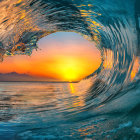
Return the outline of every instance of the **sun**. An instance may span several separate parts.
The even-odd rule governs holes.
[[[81,72],[82,70],[80,65],[78,64],[80,64],[78,60],[76,59],[71,58],[67,58],[65,59],[61,59],[61,61],[57,63],[59,63],[59,74],[62,80],[68,81],[70,82],[80,80],[81,76],[80,78]]]
[[[72,82],[73,81],[80,80],[77,78],[79,78],[77,73],[77,69],[76,69],[72,67],[65,67],[62,72],[61,75],[62,75],[62,79],[64,79],[64,80]]]

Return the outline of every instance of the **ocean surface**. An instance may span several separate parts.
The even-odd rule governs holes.
[[[121,98],[123,99],[118,99],[109,103],[105,106],[103,105],[95,109],[88,104],[89,96],[84,91],[82,87],[84,83],[58,83],[36,82],[0,82],[0,139],[3,140],[45,140],[54,139],[61,140],[86,139],[130,139],[139,140],[140,136],[140,114],[139,110],[140,106],[140,95],[138,89],[132,89],[131,93],[128,93]],[[91,85],[90,81],[86,88],[90,88]]]
[[[139,67],[140,61],[140,0],[53,0],[0,0],[0,61],[4,61],[4,58],[8,56],[21,55],[31,55],[34,49],[38,49],[37,42],[43,37],[56,32],[74,32],[78,33],[88,40],[94,43],[101,52],[101,56],[102,62],[98,70],[85,78],[78,83],[68,83],[22,82],[9,82],[0,83],[0,140],[36,140],[53,139],[60,140],[87,139],[100,140],[140,140],[140,71]]]

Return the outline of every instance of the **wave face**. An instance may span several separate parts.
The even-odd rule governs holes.
[[[85,38],[90,41],[96,42],[96,46],[101,50],[102,58],[102,64],[98,70],[83,80],[76,84],[76,92],[82,94],[74,95],[85,101],[80,107],[73,107],[73,109],[63,108],[63,115],[67,114],[67,120],[65,117],[65,121],[61,121],[61,131],[65,128],[71,130],[65,134],[62,139],[68,136],[72,138],[82,138],[113,139],[117,138],[136,139],[140,139],[140,113],[139,109],[140,103],[139,62],[140,38],[140,2],[137,0],[115,0],[63,0],[60,1],[54,0],[0,0],[0,60],[3,61],[5,56],[12,56],[17,54],[24,55],[32,55],[32,50],[37,48],[37,41],[43,37],[53,33],[61,31],[72,32],[76,32],[80,34]],[[23,136],[28,135],[31,137],[30,132],[33,131],[36,133],[42,132],[46,133],[49,128],[45,132],[45,128],[40,126],[40,128],[33,128],[23,134]],[[72,130],[75,126],[80,128],[84,135],[72,135]],[[94,130],[98,131],[95,124],[99,124],[101,133],[95,136]],[[52,135],[47,139],[56,139]],[[70,122],[74,123],[70,128]],[[59,117],[58,112],[55,114]],[[90,127],[87,129],[88,124]],[[37,107],[41,109],[41,106]],[[38,108],[38,114],[40,111]],[[68,97],[66,99],[70,100]],[[61,116],[62,111],[60,111]]]

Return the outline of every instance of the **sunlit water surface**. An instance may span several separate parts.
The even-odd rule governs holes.
[[[121,110],[115,110],[116,107],[121,108],[117,105],[119,101],[114,101],[112,105],[108,105],[107,108],[109,110],[103,111],[105,110],[102,106],[97,108],[94,110],[90,107],[84,108],[84,106],[88,106],[88,99],[89,95],[84,94],[83,83],[58,83],[36,82],[1,82],[0,85],[0,136],[1,140],[12,140],[19,139],[17,140],[36,139],[40,140],[45,139],[80,139],[89,138],[96,139],[110,139],[115,137],[120,138],[121,136],[129,138],[130,137],[139,138],[140,132],[138,114],[126,116],[122,115]],[[90,88],[92,82],[88,81],[88,84],[84,87]],[[121,107],[126,104],[124,99],[124,104],[120,100]],[[127,94],[128,97],[123,97],[128,99],[130,96],[132,101],[134,100],[131,96]],[[138,99],[138,91],[134,91]],[[113,106],[113,111],[110,111],[112,106]],[[139,100],[135,101],[135,105]],[[130,133],[127,135],[128,131]],[[136,109],[135,108],[134,113]]]
[[[41,38],[56,32],[75,32],[80,34],[86,39],[92,42],[96,43],[96,47],[100,50],[102,57],[102,63],[98,70],[79,83],[36,83],[38,82],[30,83],[0,83],[0,139],[9,140],[17,139],[15,140],[54,139],[58,140],[61,139],[91,139],[104,140],[108,139],[115,140],[140,140],[140,68],[139,70],[140,56],[140,4],[139,0],[60,0],[0,0],[0,61],[3,61],[7,56],[20,55],[31,55],[33,50],[38,48],[37,43]]]

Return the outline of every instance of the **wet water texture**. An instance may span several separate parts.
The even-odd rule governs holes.
[[[140,103],[139,105],[140,99],[139,90],[133,90],[122,97],[112,101],[105,106],[100,106],[96,108],[92,107],[87,101],[89,97],[81,88],[84,83],[52,83],[40,82],[42,83],[34,82],[6,82],[0,83],[0,138],[8,140],[21,139],[42,139],[82,139],[86,138],[99,139],[113,139],[115,138],[120,139],[124,138],[131,139],[129,138],[139,139],[140,135],[140,122],[139,118],[140,116],[139,111]],[[87,88],[91,87],[91,82],[89,84]]]
[[[139,0],[111,0],[59,0],[0,0],[0,60],[4,62],[4,58],[8,56],[21,55],[32,55],[32,50],[37,49],[37,41],[43,37],[56,32],[75,32],[80,34],[89,41],[96,43],[96,47],[101,51],[102,57],[102,63],[99,69],[84,79],[77,83],[57,83],[35,82],[0,82],[0,140],[39,140],[51,139],[64,140],[75,139],[120,140],[140,140],[140,90],[139,73],[140,35],[140,4]]]

